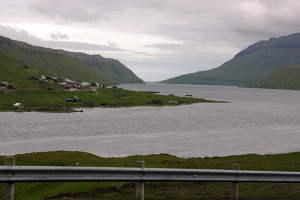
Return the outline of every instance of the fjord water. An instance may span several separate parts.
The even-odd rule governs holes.
[[[21,113],[5,112],[0,112],[0,153],[3,155],[30,152],[61,150],[83,151],[106,157],[114,157],[134,155],[166,153],[183,157],[207,157],[255,153],[262,154],[270,154],[300,151],[300,91],[245,88],[221,86],[174,85],[160,84],[134,85],[122,85],[123,88],[142,91],[159,91],[163,94],[174,94],[180,96],[190,95],[201,98],[231,102],[229,103],[206,103],[180,106],[164,107],[103,108],[85,109],[83,113],[50,113],[28,112]]]

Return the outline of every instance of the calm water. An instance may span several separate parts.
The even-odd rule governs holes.
[[[255,153],[264,154],[300,151],[300,91],[275,90],[214,86],[173,85],[155,84],[148,84],[146,85],[122,85],[123,88],[145,91],[159,91],[164,94],[172,93],[181,96],[188,94],[201,98],[227,101],[232,103],[220,103],[212,104],[208,103],[174,107],[149,107],[94,109],[84,109],[84,113],[66,113],[62,114],[52,113],[38,113],[34,112],[26,113],[0,112],[0,155],[42,151],[63,150],[84,151],[107,157],[114,157],[132,155],[166,153],[183,157],[225,156],[224,155]]]

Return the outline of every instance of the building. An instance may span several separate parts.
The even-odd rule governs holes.
[[[9,87],[9,83],[7,81],[3,81],[0,83],[0,87],[7,87],[5,88]]]
[[[13,109],[16,110],[23,110],[24,108],[23,104],[19,103],[15,103],[14,105],[13,103]]]
[[[67,98],[66,101],[69,102],[80,102],[80,99],[76,96],[72,96],[71,98]]]

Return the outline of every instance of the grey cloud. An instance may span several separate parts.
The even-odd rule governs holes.
[[[58,20],[59,23],[63,23],[71,21],[80,22],[94,22],[98,18],[102,18],[103,12],[105,12],[105,9],[101,9],[104,8],[96,4],[96,1],[87,0],[85,1],[75,1],[69,2],[71,1],[54,0],[50,1],[44,0],[40,0],[38,1],[32,1],[30,5],[30,8],[36,13],[40,15],[53,18]]]
[[[20,29],[15,29],[10,27],[2,26],[0,24],[0,35],[10,38],[10,39],[22,41],[26,42],[32,45],[47,47],[54,48],[67,49],[72,50],[85,51],[126,51],[123,49],[119,48],[109,45],[103,45],[95,44],[80,42],[57,41],[49,41],[43,40],[35,36],[31,35],[24,30]],[[59,38],[63,38],[66,36],[63,34],[58,34],[56,33],[55,37]]]
[[[46,0],[40,0],[38,1],[31,1],[30,7],[34,12],[39,14],[45,16],[56,18],[62,23],[67,22],[89,22],[89,23],[101,20],[110,20],[111,16],[117,13],[117,15],[123,15],[124,11],[132,8],[137,9],[161,9],[164,4],[164,0],[153,0],[149,1],[131,0],[121,0],[123,1],[115,0],[109,0],[111,1],[103,0],[84,0],[86,1],[73,0],[70,4],[70,1],[66,0],[54,0],[50,1]]]
[[[66,34],[62,34],[62,33],[55,31],[57,32],[51,33],[50,32],[50,37],[53,39],[57,40],[64,39],[68,40],[69,38]]]
[[[282,35],[297,32],[297,29],[300,25],[300,11],[300,2],[297,0],[258,0],[254,1],[248,0],[228,0],[225,5],[223,0],[187,0],[183,1],[179,0],[106,0],[74,0],[71,2],[67,0],[28,0],[26,4],[21,1],[23,11],[28,5],[32,12],[27,13],[37,14],[42,17],[55,19],[57,23],[75,22],[82,26],[89,26],[100,25],[104,27],[121,31],[130,31],[135,33],[160,35],[177,40],[188,41],[201,42],[212,37],[218,40],[231,40],[244,38],[244,40],[261,37],[268,37]],[[258,16],[257,8],[262,8],[266,11]],[[14,4],[18,1],[12,0]],[[256,7],[250,6],[255,4]]]
[[[43,40],[35,36],[30,34],[24,30],[20,29],[16,29],[8,26],[1,26],[0,24],[0,35],[10,38],[10,39],[22,41],[32,44],[37,45],[44,45]]]
[[[117,44],[111,41],[107,41],[108,45],[111,46],[116,47],[117,45]]]
[[[144,46],[147,47],[156,48],[160,49],[169,50],[175,51],[183,48],[184,46],[184,44],[180,44],[166,43],[159,43],[161,44],[156,44]]]
[[[31,0],[30,8],[36,13],[42,16],[47,16],[56,19],[58,23],[76,22],[84,26],[100,25],[107,28],[119,31],[143,34],[151,34],[158,35],[177,40],[186,41],[192,41],[198,44],[205,40],[226,41],[232,41],[237,38],[238,42],[250,38],[250,41],[263,37],[269,37],[292,33],[300,26],[300,12],[296,11],[300,9],[300,2],[296,0],[288,0],[284,1],[278,0],[259,0],[255,1],[247,0],[230,0],[224,5],[224,0],[187,0],[183,1],[179,0],[119,0],[87,0],[83,1],[75,0],[71,3],[66,0],[43,0],[35,1]]]
[[[106,45],[93,44],[89,43],[79,42],[59,41],[46,41],[48,47],[55,48],[63,49],[67,49],[81,51],[124,51],[124,49],[118,48],[112,46]]]

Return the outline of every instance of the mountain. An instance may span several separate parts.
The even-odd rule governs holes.
[[[300,88],[300,64],[296,64],[298,65],[292,65],[284,67],[274,71],[263,79],[254,83],[252,86],[255,87],[274,88],[287,89],[295,89],[299,90]]]
[[[163,83],[184,84],[222,85],[232,85],[241,86],[245,85],[250,86],[280,88],[296,88],[300,89],[300,33],[294,34],[277,38],[272,38],[267,41],[260,41],[243,50],[234,56],[234,58],[223,64],[219,67],[206,71],[202,71],[188,74],[162,81]]]
[[[100,55],[90,55],[83,53],[71,52],[35,46],[23,42],[12,40],[8,38],[0,36],[0,53],[14,60],[14,62],[18,62],[24,65],[38,70],[48,75],[76,80],[94,82],[98,82],[102,84],[135,83],[145,83],[124,65],[117,60],[103,57]]]

